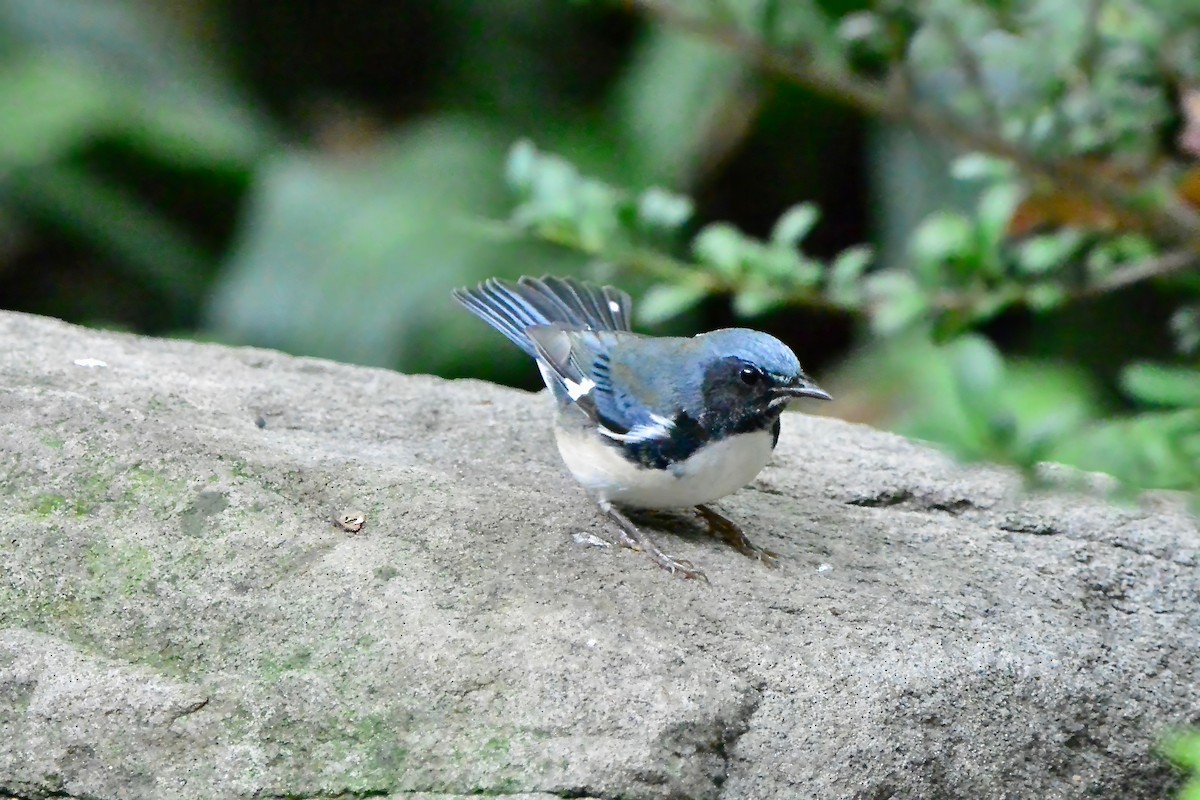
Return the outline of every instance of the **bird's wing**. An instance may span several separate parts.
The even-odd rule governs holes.
[[[596,425],[600,434],[619,442],[638,443],[668,438],[672,435],[674,424],[671,416],[638,402],[624,389],[614,384],[611,368],[611,353],[630,334],[610,331],[572,330],[557,326],[539,326],[528,329],[528,333],[538,352],[538,362],[546,382],[559,398],[573,403]]]

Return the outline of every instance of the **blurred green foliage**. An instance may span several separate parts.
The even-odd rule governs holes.
[[[247,178],[257,161],[274,145],[275,135],[269,121],[257,114],[229,82],[167,25],[119,4],[64,0],[3,0],[0,4],[0,158],[0,225],[9,235],[1,238],[18,256],[29,222],[91,251],[136,292],[158,304],[157,314],[197,320],[205,286],[216,270],[199,239],[156,206],[150,191],[107,173],[91,154],[107,147],[128,159],[155,164],[155,170],[181,182],[194,174],[211,183]],[[63,296],[59,308],[99,323],[115,296],[97,275],[93,284],[36,287]],[[0,276],[24,267],[0,245]]]
[[[964,457],[1009,462],[1030,471],[1047,458],[1113,474],[1133,488],[1200,489],[1200,374],[1195,371],[1194,265],[1200,242],[1200,218],[1172,186],[1185,178],[1194,154],[1168,146],[1170,125],[1187,125],[1186,109],[1173,113],[1169,97],[1184,91],[1200,41],[1200,10],[1134,2],[981,4],[959,0],[879,7],[782,29],[778,19],[729,14],[730,3],[672,3],[646,0],[635,5],[804,84],[831,91],[874,113],[902,117],[928,134],[951,139],[969,151],[948,165],[954,179],[975,185],[970,203],[931,209],[911,230],[905,251],[880,264],[867,246],[851,246],[827,261],[811,257],[800,247],[820,216],[811,202],[785,209],[764,239],[726,222],[692,225],[693,201],[658,188],[631,192],[579,173],[569,161],[519,142],[509,154],[508,181],[518,196],[509,224],[535,238],[566,246],[655,281],[641,307],[646,322],[669,318],[716,294],[731,296],[733,313],[749,319],[787,306],[832,309],[860,317],[868,334],[862,353],[843,368],[851,384],[886,400],[891,426],[945,444]],[[1181,310],[1173,317],[1177,349],[1154,353],[1155,363],[1135,361],[1136,349],[1110,353],[1111,391],[1059,358],[1007,359],[985,333],[1005,313],[1045,316],[1109,293],[1129,293],[1154,280]],[[1100,324],[1122,326],[1119,316]]]
[[[1179,795],[1179,800],[1200,800],[1200,734],[1193,733],[1179,735],[1169,740],[1165,750],[1166,756],[1188,774],[1189,779]]]

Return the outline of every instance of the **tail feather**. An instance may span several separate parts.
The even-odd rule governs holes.
[[[532,357],[538,357],[536,346],[526,332],[528,328],[541,325],[558,325],[571,329],[630,331],[630,297],[625,293],[611,286],[600,287],[568,278],[547,276],[541,279],[523,276],[515,284],[494,278],[486,280],[475,288],[454,289],[453,296],[466,308],[492,326]]]
[[[455,289],[452,295],[466,308],[478,317],[486,322],[531,356],[536,355],[531,341],[524,332],[531,323],[514,316],[512,311],[499,301],[482,293],[482,286],[478,289]]]

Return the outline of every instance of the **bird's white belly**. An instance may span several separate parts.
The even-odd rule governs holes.
[[[687,459],[666,470],[649,469],[626,459],[618,449],[604,442],[592,431],[566,431],[559,429],[556,433],[557,443],[564,462],[577,481],[597,497],[626,507],[657,509],[689,507],[714,501],[739,489],[752,481],[769,461],[772,451],[772,435],[769,430],[735,435],[703,447]]]

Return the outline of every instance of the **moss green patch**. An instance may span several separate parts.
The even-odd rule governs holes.
[[[278,658],[267,657],[263,659],[260,672],[264,680],[270,683],[276,683],[284,673],[307,668],[312,662],[312,652],[307,649],[302,649]]]
[[[76,516],[87,516],[97,507],[109,500],[109,492],[111,481],[107,475],[99,472],[95,472],[80,481],[77,493],[73,501],[73,510]]]
[[[265,720],[226,722],[227,729],[249,727],[248,733],[258,737],[266,736],[288,750],[293,761],[309,760],[337,770],[337,783],[357,790],[385,794],[395,789],[409,762],[409,752],[401,743],[406,728],[402,719],[395,715],[351,713],[349,717],[299,721],[284,712]]]
[[[154,568],[154,559],[147,548],[137,544],[113,541],[96,543],[90,546],[85,555],[85,564],[89,575],[93,581],[115,589],[124,597],[131,597],[140,592],[152,575]]]
[[[53,633],[46,628],[49,622],[63,621],[73,623],[77,621],[83,612],[83,606],[77,601],[59,594],[33,593],[18,590],[16,587],[0,585],[0,606],[4,611],[6,621],[14,625],[47,633]]]
[[[494,756],[508,754],[511,744],[509,739],[497,737],[492,737],[486,741],[483,747],[483,752],[487,755]]]
[[[143,503],[153,508],[173,507],[187,490],[187,484],[183,481],[175,479],[143,466],[135,466],[127,471],[124,476],[128,486],[123,497],[123,502],[129,505]]]
[[[400,730],[395,721],[378,714],[368,714],[358,719],[349,733],[349,739],[367,752],[367,774],[372,774],[377,778],[395,779],[404,772],[409,755],[408,750],[400,745],[398,738]]]
[[[31,702],[34,690],[32,683],[13,682],[5,685],[0,691],[0,722],[16,725],[22,721]]]
[[[180,677],[192,675],[195,670],[195,665],[192,659],[187,658],[181,653],[169,647],[155,645],[152,639],[151,634],[147,633],[144,639],[145,647],[130,653],[130,660],[150,667],[160,673]]]
[[[56,512],[64,506],[66,501],[62,496],[54,494],[40,494],[35,498],[33,506],[31,510],[36,515],[40,517],[46,517]]]
[[[39,440],[46,446],[52,449],[59,450],[64,446],[64,440],[60,437],[52,435],[44,435]]]

